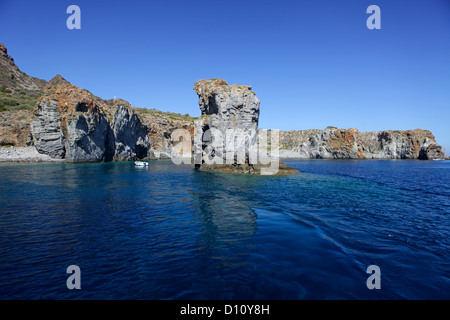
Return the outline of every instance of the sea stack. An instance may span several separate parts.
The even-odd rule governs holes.
[[[198,169],[206,171],[216,171],[228,173],[238,173],[272,175],[284,175],[296,173],[299,171],[288,167],[277,157],[269,156],[266,150],[259,149],[259,144],[261,140],[258,129],[258,125],[260,110],[260,102],[250,86],[238,85],[230,85],[222,79],[206,79],[195,83],[194,88],[199,98],[199,106],[202,112],[200,119],[195,121],[194,142],[194,160]]]

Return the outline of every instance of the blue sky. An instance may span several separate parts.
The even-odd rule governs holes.
[[[342,128],[357,127],[360,131],[399,130],[420,128],[431,130],[450,155],[450,0],[345,0],[209,1],[70,0],[38,1],[0,0],[0,42],[4,43],[20,68],[27,74],[48,80],[57,74],[105,99],[116,96],[128,100],[135,106],[199,115],[198,100],[192,88],[195,81],[207,78],[222,78],[231,83],[251,85],[261,101],[260,127],[285,130],[323,128],[330,125]],[[67,7],[73,3],[81,8],[81,30],[66,29]],[[368,30],[366,8],[373,3],[381,8],[381,30]]]

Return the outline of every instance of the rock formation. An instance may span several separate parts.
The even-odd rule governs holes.
[[[56,159],[66,158],[70,161],[99,161],[140,159],[147,152],[145,158],[151,159],[170,158],[173,152],[171,134],[177,129],[184,129],[190,132],[191,136],[200,135],[200,141],[204,139],[198,154],[202,155],[206,148],[214,148],[215,155],[224,157],[232,152],[223,145],[217,145],[208,140],[208,135],[202,134],[210,129],[225,133],[230,129],[241,130],[245,138],[236,137],[236,149],[245,149],[245,157],[249,146],[255,144],[259,113],[259,100],[248,86],[229,85],[221,79],[203,80],[196,83],[195,89],[199,95],[199,103],[202,114],[194,131],[194,118],[190,116],[142,108],[133,108],[126,100],[116,99],[105,100],[72,85],[59,74],[47,81],[29,76],[20,70],[4,45],[0,43],[0,146],[35,146],[41,153],[50,155]],[[280,131],[281,157],[350,159],[445,159],[443,148],[437,144],[432,132],[421,130],[369,132],[362,133],[355,129],[339,129],[331,127],[323,130]],[[245,163],[233,167],[242,171],[250,171],[256,169]],[[117,114],[117,105],[124,106]],[[136,129],[138,133],[128,132]]]
[[[436,144],[435,138],[430,131],[417,129],[416,130],[398,131],[360,132],[356,129],[338,129],[333,127],[329,127],[324,130],[311,130],[285,131],[280,133],[281,156],[285,157],[300,158],[345,159],[421,159],[425,160],[432,159],[445,159],[445,149]]]
[[[197,168],[204,170],[210,170],[231,173],[237,173],[260,174],[267,170],[269,166],[261,164],[257,158],[251,156],[251,152],[258,150],[258,126],[260,101],[249,86],[229,85],[223,79],[207,79],[195,83],[194,88],[199,97],[199,106],[202,113],[201,118],[195,121],[194,146],[194,158]],[[276,170],[272,173],[283,174],[291,174],[299,171],[288,167],[277,158]],[[252,155],[259,155],[258,151]]]
[[[119,161],[139,159],[143,159],[147,157],[150,146],[147,127],[143,125],[138,117],[131,108],[129,108],[119,105],[117,108],[112,125],[111,125],[115,139],[115,147],[114,160]]]
[[[193,121],[191,117],[174,114],[134,108],[127,102],[121,99],[103,100],[82,89],[72,85],[60,76],[56,76],[46,86],[46,93],[38,102],[35,111],[35,119],[32,123],[31,130],[32,141],[39,152],[50,155],[54,158],[63,158],[68,161],[79,162],[112,161],[125,161],[129,160],[170,158],[172,150],[171,132],[179,128],[186,129],[193,133]]]
[[[85,130],[77,131],[76,125],[82,126],[83,120],[72,122],[76,115],[69,111],[66,118],[62,117],[66,112],[60,110],[59,96],[56,92],[60,86],[72,85],[59,74],[48,81],[32,77],[21,71],[15,64],[4,45],[0,43],[0,146],[14,146],[18,147],[31,146],[36,142],[36,147],[42,152],[51,154],[56,158],[66,157],[66,144],[68,144],[68,155],[71,159],[72,149],[77,149],[83,139],[80,135]],[[148,128],[147,134],[150,147],[147,157],[152,159],[169,158],[172,152],[171,133],[178,128],[186,129],[193,133],[193,118],[188,115],[181,115],[169,112],[162,112],[154,109],[134,108],[126,101],[121,99],[104,100],[91,94],[87,91],[76,88],[74,94],[72,104],[80,97],[80,101],[88,96],[91,104],[97,105],[99,111],[92,110],[83,113],[83,118],[87,119],[88,126],[95,119],[100,121],[99,127],[89,128],[88,139],[101,136],[101,128],[105,129],[104,117],[108,121],[112,131],[117,105],[121,105],[135,115],[131,119],[135,124],[138,117],[143,126]],[[104,159],[131,159],[141,157],[144,150],[140,149],[141,143],[128,145],[123,149],[125,145],[119,138],[117,154],[114,146],[112,151],[104,155]],[[61,120],[70,120],[63,125],[69,132],[75,133],[66,140],[61,132]],[[98,159],[102,157],[95,147],[100,141],[96,141],[93,146],[97,151],[93,150],[92,157],[85,154],[82,158]],[[118,131],[125,124],[116,122]],[[76,151],[72,159],[75,160],[80,152]],[[34,141],[31,126],[32,121],[34,125]],[[51,100],[43,101],[41,96],[45,96]],[[147,137],[143,142],[144,147],[147,147]],[[131,123],[129,129],[134,129]]]
[[[358,158],[358,150],[356,138],[357,129],[341,130],[330,127],[324,130],[313,130],[285,131],[280,132],[280,139],[281,155],[286,154],[287,149],[298,158],[343,158],[347,157],[352,158]]]
[[[63,158],[71,162],[93,162],[117,160],[117,161],[142,159],[147,157],[150,146],[146,128],[130,108],[121,105],[117,106],[114,118],[111,125],[108,120],[103,108],[90,93],[70,84],[57,87],[55,92],[42,98],[39,102],[35,112],[36,120],[32,122],[31,130],[36,149],[41,153],[46,154],[54,158]]]
[[[71,83],[69,82],[64,78],[60,75],[59,74],[55,76],[45,85],[44,90],[46,92],[53,91],[57,89],[59,87],[65,85],[70,85]]]
[[[370,159],[419,159],[423,160],[436,159],[443,159],[445,156],[445,149],[436,144],[435,138],[430,131],[426,130],[416,129],[417,130],[395,131],[367,132],[358,134],[358,146],[362,154],[361,158]]]
[[[32,122],[31,129],[35,146],[37,150],[41,153],[47,154],[54,158],[62,158],[72,162],[90,162],[107,161],[111,160],[114,153],[114,137],[108,121],[103,111],[95,102],[91,95],[85,91],[72,85],[62,85],[56,89],[55,93],[43,97],[38,103],[35,113],[36,120]]]
[[[31,124],[31,130],[35,147],[39,153],[48,155],[53,158],[58,159],[63,159],[65,156],[65,150],[63,136],[61,128],[61,119],[58,107],[58,101],[45,96],[39,103],[35,110],[35,119]]]
[[[224,160],[233,158],[237,151],[243,150],[247,159],[249,147],[257,143],[257,131],[259,116],[259,109],[260,101],[251,90],[251,87],[235,85],[229,86],[223,79],[215,79],[211,80],[203,80],[195,83],[194,89],[197,93],[199,97],[199,105],[202,115],[201,119],[195,121],[195,134],[202,135],[203,149],[203,158],[214,156],[222,158]],[[212,141],[211,138],[214,131],[222,134],[222,138],[213,145],[214,151],[209,153],[206,144],[211,145]],[[227,145],[225,139],[228,130],[233,130],[236,134],[236,138],[234,146],[230,144]]]
[[[5,111],[0,113],[0,146],[20,146],[22,147],[31,144],[30,138],[30,124],[33,119],[32,111],[26,110],[16,110],[18,111],[11,112]]]
[[[154,109],[134,108],[134,112],[138,115],[141,121],[148,129],[148,135],[150,144],[149,157],[151,159],[170,159],[173,153],[172,133],[178,129],[183,129],[190,133],[191,139],[194,134],[194,120],[196,119],[187,114],[183,115],[170,112],[164,112]]]

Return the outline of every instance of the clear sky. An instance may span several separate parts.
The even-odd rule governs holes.
[[[431,130],[450,155],[450,0],[311,0],[241,1],[192,0],[172,1],[58,0],[48,1],[0,0],[0,42],[4,43],[20,68],[27,74],[48,80],[57,74],[105,99],[116,97],[130,101],[133,105],[199,116],[198,98],[192,88],[195,81],[207,78],[223,78],[231,84],[251,85],[261,101],[260,127],[285,130],[323,128],[330,125],[342,128],[357,127],[360,131],[399,130],[420,128]],[[66,28],[67,8],[71,3],[81,7],[81,30],[70,30]],[[373,3],[381,8],[381,30],[368,30],[366,8]]]

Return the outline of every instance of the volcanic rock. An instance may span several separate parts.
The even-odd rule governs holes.
[[[233,173],[262,174],[268,166],[260,163],[251,156],[250,152],[258,150],[258,128],[260,99],[258,99],[250,86],[232,85],[221,79],[207,79],[195,83],[194,88],[199,97],[199,106],[202,113],[201,118],[195,121],[194,146],[194,156],[196,167],[202,170],[209,170]],[[277,158],[277,163],[281,162],[283,164],[277,166],[284,174],[295,173],[299,171],[288,167]]]

